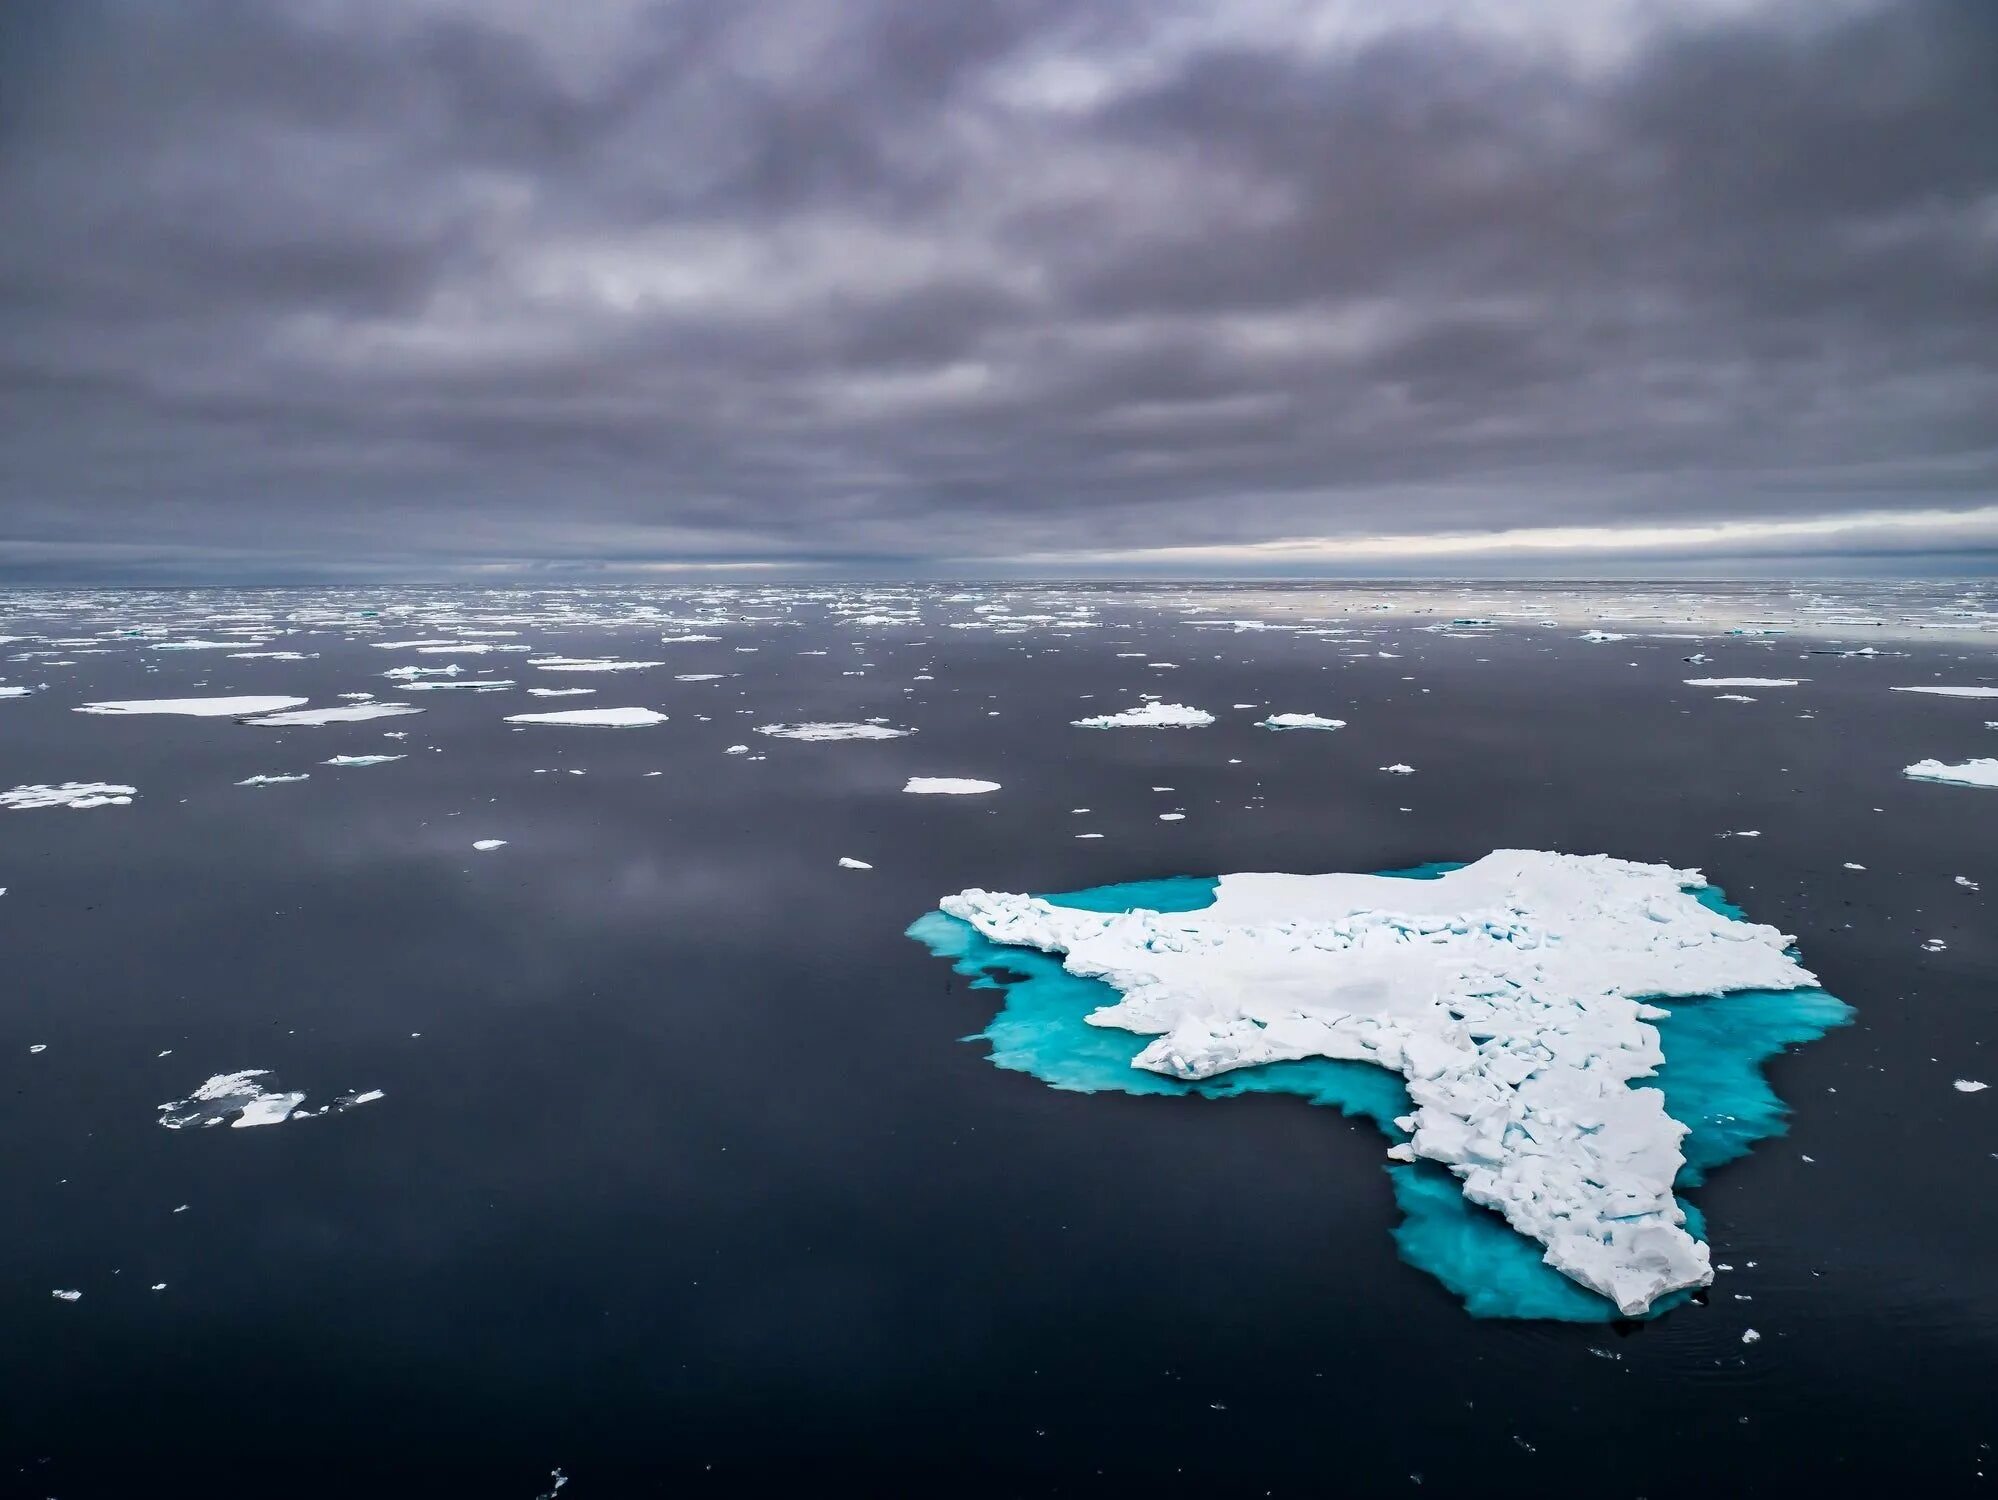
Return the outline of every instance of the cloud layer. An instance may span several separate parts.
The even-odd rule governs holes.
[[[1136,0],[704,0],[551,6],[528,0],[25,0],[0,12],[0,567],[30,577],[776,562],[874,572],[1015,565],[1033,557],[1133,567],[1301,538],[1314,568],[1380,557],[1381,539],[1579,530],[1602,541],[1733,524],[1926,552],[1998,543],[1998,10],[1986,0],[1649,0],[1147,3]],[[1985,511],[1934,525],[1848,518]]]

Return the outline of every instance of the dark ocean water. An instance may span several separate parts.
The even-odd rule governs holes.
[[[1815,637],[1579,640],[1577,627],[1424,633],[1414,618],[1348,618],[1349,637],[1203,631],[1153,597],[1094,600],[1099,627],[956,630],[972,603],[925,601],[921,623],[860,624],[764,594],[716,628],[626,619],[625,600],[532,615],[495,596],[459,605],[458,623],[517,629],[538,654],[665,659],[650,672],[579,676],[530,669],[525,653],[460,658],[469,672],[598,692],[575,700],[447,691],[405,695],[422,716],[278,731],[213,719],[76,715],[80,702],[220,693],[395,694],[385,668],[453,660],[368,643],[455,635],[431,618],[382,626],[345,598],[270,646],[319,654],[277,662],[127,643],[0,663],[0,679],[47,687],[0,705],[0,787],[77,779],[136,785],[131,807],[0,811],[0,1191],[10,1229],[0,1237],[0,1492],[42,1496],[545,1494],[559,1466],[574,1497],[755,1492],[984,1495],[1789,1494],[1832,1488],[1983,1494],[1998,1439],[1998,1092],[1958,1093],[1953,1078],[1998,1080],[1996,793],[1906,781],[1906,763],[1998,754],[1998,705],[1888,692],[1890,685],[1998,679],[1990,646],[1913,632],[1867,636],[1883,657],[1806,656]],[[1505,848],[1595,852],[1701,868],[1756,920],[1780,925],[1857,1020],[1770,1066],[1793,1126],[1694,1192],[1724,1274],[1705,1300],[1638,1328],[1481,1320],[1395,1253],[1393,1196],[1374,1127],[1288,1097],[1212,1100],[1067,1094],[991,1066],[974,1043],[997,1004],[902,933],[943,895],[971,885],[1035,892],[1238,870],[1386,870]],[[379,1103],[266,1129],[160,1130],[157,1106],[238,1068],[265,1068],[315,1106],[349,1089],[384,1089]],[[183,636],[231,600],[95,600],[0,607],[0,631],[65,640],[169,618]],[[1209,730],[1085,732],[1067,721],[1129,705],[1141,691],[1215,711]],[[672,716],[644,730],[512,729],[503,714],[632,703]],[[759,737],[762,722],[877,717],[921,731],[894,741],[812,744]],[[1810,679],[1731,704],[1681,678],[1735,674]],[[904,796],[909,775],[987,777],[1004,789],[984,798]],[[1336,735],[1254,730],[1265,710],[1347,718]],[[402,762],[339,770],[329,755],[401,752]],[[244,776],[300,771],[308,782],[239,788]]]

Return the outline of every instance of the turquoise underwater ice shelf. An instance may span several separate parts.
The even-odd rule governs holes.
[[[990,1062],[1068,1091],[1224,1098],[1255,1093],[1290,1094],[1370,1120],[1395,1141],[1406,1138],[1392,1123],[1412,1107],[1400,1076],[1370,1064],[1317,1058],[1265,1064],[1190,1083],[1133,1067],[1132,1060],[1149,1038],[1086,1023],[1086,1015],[1118,998],[1109,984],[1066,973],[1058,956],[990,942],[967,923],[934,910],[906,931],[979,988],[1003,992],[1001,1007],[975,1039],[990,1043]],[[1788,1047],[1818,1038],[1852,1018],[1852,1008],[1820,989],[1657,999],[1671,1014],[1656,1023],[1667,1063],[1646,1084],[1664,1092],[1668,1113],[1688,1126],[1678,1188],[1696,1187],[1713,1170],[1786,1130],[1788,1109],[1763,1076],[1763,1064]],[[1442,1282],[1474,1316],[1606,1323],[1618,1317],[1613,1305],[1544,1264],[1538,1243],[1512,1230],[1498,1214],[1465,1200],[1454,1177],[1439,1164],[1426,1162],[1386,1168],[1403,1220],[1392,1230],[1401,1258]],[[1090,911],[1194,912],[1212,903],[1217,879],[1173,877],[1048,895],[1052,903]],[[1717,887],[1693,889],[1701,903],[1737,921],[1744,918]],[[1435,878],[1459,865],[1435,863],[1382,874],[1414,879]],[[1705,1238],[1702,1215],[1682,1198],[1691,1232]],[[1681,1292],[1654,1304],[1651,1317],[1687,1300]]]

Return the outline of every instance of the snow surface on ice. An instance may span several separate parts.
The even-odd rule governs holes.
[[[506,723],[560,726],[621,728],[650,726],[666,721],[667,715],[645,707],[622,707],[606,709],[584,709],[510,715],[505,718]]]
[[[372,701],[345,706],[285,711],[244,718],[241,722],[261,727],[314,727],[423,713],[423,709],[413,705],[397,702]]]
[[[1985,699],[1998,698],[1998,687],[1976,686],[1903,686],[1891,688],[1892,691],[1971,699]]]
[[[1335,730],[1345,727],[1346,721],[1339,719],[1322,717],[1311,713],[1282,713],[1270,715],[1258,722],[1258,727],[1274,730]]]
[[[247,715],[266,714],[294,708],[307,702],[306,698],[287,696],[226,696],[198,698],[108,701],[85,704],[74,709],[78,713],[109,715],[142,715],[157,714],[202,717],[242,717]]]
[[[359,1104],[373,1102],[383,1097],[381,1089],[343,1094],[315,1110],[301,1109],[306,1093],[275,1088],[268,1069],[250,1069],[212,1076],[185,1098],[159,1105],[160,1124],[168,1129],[205,1128],[228,1122],[234,1129],[279,1124],[287,1120],[340,1112]]]
[[[1688,1131],[1658,1088],[1630,1088],[1665,1065],[1658,1025],[1673,1014],[1648,1001],[1671,996],[1729,996],[1690,1007],[1684,1028],[1733,1028],[1766,1045],[1734,993],[1806,991],[1815,980],[1787,951],[1789,938],[1710,902],[1698,872],[1600,857],[1503,850],[1422,881],[1389,876],[1252,874],[1154,885],[1199,887],[1208,900],[1144,903],[1145,887],[1052,899],[967,890],[940,904],[991,944],[1061,955],[1060,974],[1109,985],[1088,1023],[1157,1038],[1135,1054],[1107,1037],[1101,1045],[1136,1069],[1206,1091],[1244,1069],[1231,1092],[1292,1089],[1394,1122],[1410,1136],[1391,1156],[1442,1163],[1466,1200],[1492,1209],[1542,1246],[1544,1263],[1635,1316],[1674,1292],[1711,1281],[1709,1257],[1672,1190],[1780,1127],[1781,1109],[1751,1067],[1772,1045],[1729,1063],[1740,1101],[1696,1115],[1697,1153],[1682,1149]],[[1316,1074],[1301,1087],[1294,1068],[1330,1060],[1374,1063],[1406,1079],[1406,1111]],[[1778,1003],[1767,1013],[1782,1041],[1813,1036],[1844,1018],[1844,1006],[1815,992],[1789,1014]],[[1433,1239],[1403,1251],[1442,1275],[1477,1307],[1477,1288],[1452,1279],[1453,1261],[1502,1253],[1465,1245],[1438,1252]],[[1435,1184],[1403,1177],[1396,1193],[1414,1220],[1436,1224]],[[1052,1064],[1060,1087],[1133,1087],[1098,1059],[1088,1082],[1069,1082],[1067,1058]],[[931,917],[911,932],[953,958],[967,948]],[[1535,1316],[1579,1316],[1539,1287],[1527,1298]],[[1002,1059],[993,1060],[1039,1073],[1045,1058]]]
[[[1998,787],[1998,758],[1978,758],[1950,765],[1932,757],[1903,768],[1907,778],[1948,784],[1977,787]]]
[[[15,810],[55,807],[86,809],[104,806],[129,805],[137,792],[133,786],[103,783],[66,782],[61,784],[34,784],[18,786],[0,793],[0,808]]]
[[[792,724],[779,723],[756,726],[756,732],[767,736],[804,741],[883,740],[907,736],[914,731],[866,722],[805,722]]]
[[[1073,727],[1096,728],[1137,727],[1177,728],[1184,727],[1204,727],[1215,723],[1214,715],[1205,711],[1181,705],[1153,701],[1116,713],[1082,718],[1071,722]]]
[[[994,792],[1002,788],[997,782],[965,778],[931,777],[912,776],[908,778],[903,790],[911,794],[972,795]]]

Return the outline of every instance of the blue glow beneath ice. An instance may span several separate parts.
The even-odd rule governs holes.
[[[987,941],[968,924],[935,910],[914,922],[907,932],[981,988],[1003,991],[1004,1002],[985,1030],[966,1040],[988,1041],[995,1066],[1027,1073],[1060,1090],[1222,1098],[1252,1093],[1286,1093],[1372,1121],[1394,1140],[1405,1139],[1391,1121],[1411,1107],[1400,1077],[1370,1064],[1322,1059],[1266,1064],[1189,1084],[1130,1066],[1147,1038],[1085,1023],[1085,1015],[1117,998],[1108,984],[1066,974],[1058,957]],[[1647,1084],[1664,1090],[1669,1114],[1690,1126],[1679,1187],[1697,1186],[1710,1171],[1786,1130],[1787,1110],[1760,1071],[1768,1058],[1851,1020],[1851,1008],[1820,989],[1786,992],[1745,992],[1714,998],[1657,1000],[1673,1014],[1657,1023],[1667,1063]],[[1614,1306],[1542,1263],[1539,1244],[1515,1232],[1496,1214],[1466,1201],[1451,1173],[1433,1162],[1386,1168],[1403,1219],[1393,1232],[1401,1258],[1441,1281],[1474,1316],[1606,1322],[1616,1318]],[[1055,904],[1096,911],[1191,911],[1210,905],[1217,882],[1211,878],[1175,877],[1049,895]],[[1693,892],[1704,904],[1733,918],[1744,915],[1717,888]],[[1384,873],[1407,878],[1434,878],[1458,865],[1437,863]],[[1688,1299],[1682,1292],[1655,1303],[1651,1317]],[[1687,1202],[1689,1230],[1704,1237],[1703,1219]]]

